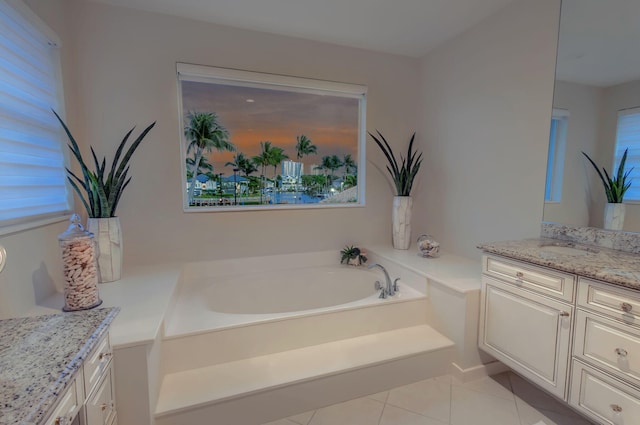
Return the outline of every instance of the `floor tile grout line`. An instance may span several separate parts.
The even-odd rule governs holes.
[[[441,419],[426,415],[406,408],[395,405],[391,403],[385,403],[385,408],[387,405],[389,406],[396,409],[402,410],[409,413],[423,417],[428,419],[435,420],[442,422],[442,420]]]
[[[310,425],[314,417],[318,410],[317,408],[316,410],[314,410],[306,425]]]
[[[382,418],[384,414],[384,412],[387,406],[386,401],[384,404],[377,422],[377,425],[380,425],[381,423]]]

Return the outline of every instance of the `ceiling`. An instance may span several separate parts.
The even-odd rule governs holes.
[[[93,0],[104,3],[173,15],[241,28],[366,49],[374,51],[404,55],[412,57],[421,57],[435,47],[478,23],[485,18],[495,13],[514,0],[201,0]]]
[[[563,0],[562,5],[556,79],[600,87],[606,87],[640,79],[640,0]]]

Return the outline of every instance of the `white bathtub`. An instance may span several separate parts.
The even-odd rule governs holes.
[[[401,302],[426,297],[423,293],[406,284],[402,278],[398,283],[401,292],[386,299],[379,299],[379,293],[374,287],[376,281],[384,282],[384,276],[380,270],[349,266],[339,264],[336,252],[311,253],[247,258],[188,264],[185,269],[175,304],[165,327],[165,335],[170,337],[268,321],[281,320],[294,317],[323,314],[330,312]]]
[[[381,300],[374,286],[376,280],[385,281],[381,270],[341,265],[336,251],[226,260],[189,264],[184,270],[177,297],[165,324],[163,346],[164,369],[168,373],[303,347],[426,323],[426,281],[389,264],[391,278],[400,277],[398,294]],[[425,287],[423,291],[416,290],[421,286]]]
[[[365,268],[358,268],[347,266],[330,265],[263,271],[250,271],[237,275],[223,276],[209,280],[207,288],[203,292],[208,308],[214,312],[236,314],[263,314],[284,313],[320,309],[347,304],[379,295],[374,286],[374,282],[381,279],[380,275]]]

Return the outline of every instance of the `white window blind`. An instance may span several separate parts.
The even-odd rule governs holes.
[[[561,202],[565,159],[565,153],[569,112],[568,110],[558,109],[554,108],[551,121],[546,180],[545,193],[545,202]]]
[[[57,49],[60,43],[55,36],[37,16],[21,2],[13,0],[2,0],[0,4],[0,227],[61,215],[70,212],[71,197],[66,185],[64,141],[60,126],[51,110],[62,112],[60,69]]]
[[[625,194],[624,201],[640,201],[640,107],[638,108],[627,109],[618,112],[618,119],[616,141],[614,160],[614,166],[611,172],[615,173],[618,165],[624,153],[625,149],[628,149],[628,153],[625,170],[633,169],[629,175],[632,180],[632,185]]]

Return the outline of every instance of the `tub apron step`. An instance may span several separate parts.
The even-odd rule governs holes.
[[[313,409],[446,373],[455,354],[453,342],[427,325],[420,325],[357,337],[266,355],[168,374],[163,379],[155,412],[157,425],[174,425],[202,423],[219,424],[256,424]]]

